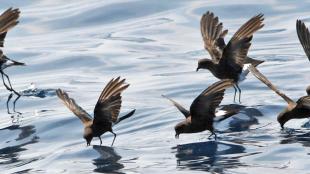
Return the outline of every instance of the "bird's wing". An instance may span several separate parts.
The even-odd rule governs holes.
[[[109,122],[114,123],[118,121],[118,114],[119,116],[122,101],[121,92],[128,88],[129,84],[125,84],[125,79],[120,80],[120,76],[115,79],[113,78],[106,86],[103,90],[98,100],[94,110],[94,124],[101,122]]]
[[[4,40],[8,30],[17,25],[19,21],[18,20],[20,12],[19,9],[14,9],[10,8],[8,9],[0,15],[0,45],[2,48],[4,44]]]
[[[222,56],[223,49],[226,45],[224,39],[225,35],[227,34],[228,30],[223,30],[223,25],[220,21],[219,23],[218,17],[213,14],[214,13],[207,11],[202,17],[200,23],[201,32],[204,43],[204,47],[209,53],[211,57],[213,62],[219,62],[219,61]]]
[[[283,93],[276,88],[277,87],[273,85],[263,74],[258,71],[258,69],[251,65],[248,68],[249,71],[257,78],[262,82],[268,86],[268,87],[274,91],[285,100],[288,104],[292,104],[295,105],[296,103]]]
[[[310,110],[310,96],[303,96],[305,97],[301,97],[296,103],[297,103],[297,106],[295,107],[301,108],[305,108]]]
[[[305,25],[301,20],[297,20],[296,25],[297,34],[300,42],[309,60],[310,60],[310,34],[308,29]]]
[[[190,112],[187,110],[182,106],[180,104],[164,95],[162,95],[162,96],[172,102],[175,107],[183,114],[186,118],[190,116]]]
[[[247,56],[248,50],[251,44],[252,37],[254,33],[255,32],[264,26],[263,23],[264,18],[262,14],[253,17],[240,27],[237,31],[233,36],[223,51],[222,57],[220,61],[220,63],[228,64],[236,70],[238,71],[242,70],[243,65],[245,60]]]
[[[190,110],[191,117],[193,122],[195,121],[199,121],[204,120],[209,117],[214,117],[216,108],[218,107],[221,102],[223,98],[225,89],[229,87],[233,86],[234,83],[233,80],[229,80],[225,79],[227,80],[222,80],[215,83],[210,86],[205,90],[195,99],[191,105]]]
[[[69,97],[67,93],[60,89],[57,89],[56,92],[57,96],[63,101],[64,105],[66,105],[68,109],[70,109],[82,122],[85,125],[90,124],[88,123],[92,122],[92,117],[82,108],[78,105],[76,104],[75,100]]]

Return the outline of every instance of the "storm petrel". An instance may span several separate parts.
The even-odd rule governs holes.
[[[14,9],[10,8],[8,9],[0,15],[0,47],[3,47],[4,45],[4,41],[8,31],[13,27],[18,24],[19,21],[18,20],[20,12],[19,9]],[[25,65],[24,63],[18,62],[9,58],[5,55],[4,55],[2,50],[0,48],[0,71],[2,78],[3,83],[7,90],[11,91],[20,96],[20,94],[12,88],[12,86],[9,77],[3,70],[11,66],[16,66]],[[5,81],[4,77],[6,77],[7,80],[9,84],[8,86],[5,82]]]
[[[177,108],[185,117],[185,120],[179,123],[175,127],[175,137],[178,138],[180,134],[185,133],[195,133],[204,131],[208,130],[212,133],[210,136],[214,135],[216,140],[216,135],[214,131],[213,122],[217,121],[221,121],[237,113],[238,111],[234,110],[224,113],[223,111],[221,116],[216,114],[216,109],[222,101],[224,95],[225,89],[230,87],[234,85],[234,81],[230,79],[225,79],[227,80],[222,80],[215,83],[210,86],[201,93],[192,103],[189,111],[187,110],[178,103],[171,99],[163,95],[166,98],[172,102]]]
[[[83,136],[87,143],[87,146],[89,146],[94,136],[100,138],[100,145],[103,143],[100,136],[106,132],[111,132],[114,136],[111,147],[112,147],[117,134],[112,131],[112,126],[120,122],[125,119],[130,117],[134,114],[135,110],[133,110],[124,116],[119,118],[118,118],[120,111],[122,100],[121,92],[128,88],[129,84],[125,84],[125,79],[120,80],[120,76],[115,79],[112,79],[106,86],[103,90],[98,100],[94,110],[94,119],[84,110],[79,106],[76,103],[73,99],[69,97],[67,93],[60,89],[56,91],[57,95],[63,102],[82,122],[84,126],[84,136]]]
[[[228,31],[229,30],[223,30],[223,25],[219,22],[218,18],[213,13],[208,11],[202,17],[200,22],[201,32],[203,39],[204,43],[204,47],[209,53],[212,59],[202,59],[198,60],[198,66],[196,70],[197,71],[200,69],[208,69],[213,75],[219,79],[233,79],[235,83],[233,87],[234,87],[235,91],[234,96],[234,102],[238,88],[239,94],[239,102],[241,102],[241,90],[238,85],[238,83],[244,80],[249,71],[247,69],[248,66],[244,66],[245,64],[249,65],[251,64],[256,66],[264,62],[264,61],[257,60],[247,57],[247,54],[250,47],[253,34],[264,26],[263,21],[263,14],[259,14],[253,17],[240,27],[230,40],[226,46],[224,38]]]

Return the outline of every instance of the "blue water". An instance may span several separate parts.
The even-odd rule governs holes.
[[[34,92],[28,91],[16,103],[16,112],[12,113],[12,102],[16,96],[9,102],[10,114],[8,114],[6,104],[9,94],[1,84],[0,89],[0,173],[90,173],[94,172],[113,173],[209,173],[310,173],[310,136],[308,119],[288,121],[287,130],[281,131],[275,117],[287,105],[282,99],[251,75],[240,85],[243,91],[242,98],[241,113],[217,125],[218,141],[208,140],[209,132],[186,135],[181,135],[179,140],[174,138],[174,125],[184,118],[161,94],[165,94],[188,107],[196,96],[209,85],[217,80],[207,71],[195,72],[198,58],[210,57],[203,47],[199,26],[200,16],[208,10],[213,11],[229,30],[227,39],[249,18],[259,13],[265,13],[265,27],[255,34],[249,56],[266,61],[259,68],[271,81],[289,96],[296,100],[305,94],[305,89],[310,83],[309,69],[310,63],[306,57],[298,40],[295,29],[296,19],[303,19],[310,27],[310,1],[269,0],[251,1],[244,0],[228,1],[213,1],[115,0],[111,1],[89,0],[63,0],[25,1],[13,0],[0,2],[0,10],[3,11],[11,6],[20,8],[21,12],[20,24],[10,31],[7,36],[4,50],[7,56],[26,63],[25,67],[11,68],[6,71],[10,76],[14,88],[20,91],[25,90],[31,83],[35,83],[38,89]],[[122,113],[126,113],[134,108],[138,110],[135,115],[115,126],[114,130],[118,135],[113,147],[110,147],[113,136],[108,133],[103,135],[103,147],[98,146],[100,141],[96,138],[90,147],[86,147],[86,143],[82,137],[83,128],[80,122],[62,103],[55,95],[54,89],[61,88],[65,90],[86,110],[91,113],[102,89],[110,79],[118,76],[125,77],[131,86],[123,93]],[[228,89],[221,105],[232,105],[234,89]]]

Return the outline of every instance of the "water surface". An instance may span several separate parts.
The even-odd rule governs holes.
[[[199,93],[217,80],[207,71],[195,72],[198,58],[210,57],[203,47],[199,26],[200,16],[208,10],[213,11],[229,30],[227,39],[249,18],[259,13],[265,14],[265,27],[255,34],[249,56],[267,61],[258,68],[274,83],[289,96],[295,99],[305,94],[305,89],[310,82],[309,69],[310,64],[304,53],[296,35],[295,26],[296,19],[302,19],[310,26],[309,1],[265,0],[250,2],[245,0],[229,1],[202,1],[124,0],[102,1],[97,0],[63,1],[57,0],[35,1],[20,1],[14,0],[0,3],[1,12],[11,6],[20,8],[21,12],[20,24],[7,35],[5,51],[8,56],[27,63],[26,67],[8,69],[14,87],[20,91],[26,89],[33,81],[39,90],[31,95],[21,97],[17,102],[15,113],[7,113],[6,103],[9,93],[0,85],[0,138],[0,168],[3,173],[86,173],[96,172],[109,173],[203,173],[207,172],[224,173],[310,173],[309,163],[310,145],[309,124],[307,119],[290,121],[286,126],[290,128],[282,132],[276,121],[277,114],[285,107],[286,103],[251,75],[240,85],[243,91],[241,113],[215,126],[219,137],[217,141],[208,139],[209,131],[188,135],[182,135],[176,141],[172,127],[184,117],[166,100],[160,96],[164,94],[189,107],[192,101]],[[64,89],[84,108],[91,113],[103,87],[112,77],[124,76],[131,85],[123,94],[123,114],[136,107],[136,115],[113,128],[118,135],[113,148],[110,145],[114,136],[108,133],[102,136],[104,146],[100,147],[98,138],[88,148],[82,137],[82,124],[60,101],[55,95],[54,90],[58,88]],[[228,89],[221,105],[231,105],[233,100],[233,89]]]

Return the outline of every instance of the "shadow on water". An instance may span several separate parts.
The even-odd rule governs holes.
[[[22,96],[31,97],[36,97],[40,98],[51,97],[56,95],[56,90],[54,89],[43,89],[37,88],[33,85],[30,86],[30,87],[20,92]]]
[[[295,130],[291,129],[288,131],[284,130],[281,136],[280,144],[288,144],[299,143],[303,146],[306,147],[310,147],[310,133],[309,131],[305,132],[301,130]]]
[[[40,98],[51,97],[56,95],[56,90],[54,89],[43,89],[37,88],[32,84],[30,87],[24,90],[20,91],[20,96],[15,95],[12,93],[7,97],[6,106],[7,112],[10,116],[11,114],[12,122],[12,123],[16,123],[19,122],[19,118],[21,117],[22,113],[18,111],[16,111],[16,105],[18,100],[22,97],[36,97]],[[10,107],[11,106],[13,107]]]
[[[243,105],[235,104],[228,104],[230,105],[225,105],[221,106],[221,110],[239,110],[239,114],[243,115],[242,117],[240,116],[234,116],[230,117],[233,119],[229,122],[229,129],[226,131],[231,132],[236,132],[249,130],[250,126],[255,125],[259,123],[257,118],[255,117],[259,117],[263,116],[262,111],[261,113],[258,109],[251,107],[247,107]]]
[[[124,166],[124,165],[119,162],[120,158],[121,160],[121,156],[116,153],[112,147],[94,145],[93,148],[94,149],[100,154],[100,157],[93,160],[93,164],[97,167],[94,171],[96,172],[105,173],[123,173],[118,171],[119,170],[125,167]]]
[[[27,150],[26,146],[30,144],[38,143],[40,138],[35,135],[36,131],[35,127],[31,125],[24,126],[14,125],[13,125],[8,127],[0,129],[0,134],[4,134],[12,136],[15,132],[20,131],[20,132],[14,140],[10,140],[6,142],[2,142],[8,145],[7,146],[3,148],[0,149],[0,166],[7,169],[25,165],[38,160],[40,159],[36,157],[28,158],[21,159],[20,156],[23,152]],[[5,135],[4,135],[0,137],[5,137]]]
[[[213,141],[209,141],[207,142],[203,142],[186,144],[175,147],[177,150],[176,154],[177,162],[177,167],[181,169],[188,169],[193,170],[213,172],[220,173],[225,173],[225,169],[235,168],[244,166],[248,166],[238,160],[242,157],[257,154],[253,153],[250,154],[245,152],[245,147],[238,145],[219,142]]]

